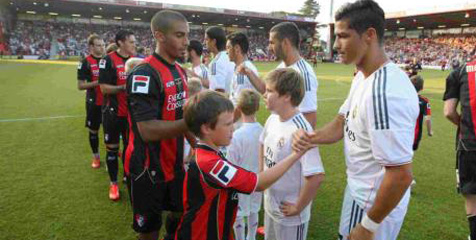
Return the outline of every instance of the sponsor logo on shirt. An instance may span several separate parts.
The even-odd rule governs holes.
[[[266,147],[266,149],[264,157],[264,161],[267,167],[270,168],[272,167],[277,164],[272,160],[274,155],[274,154],[271,148],[270,147]]]
[[[94,76],[99,76],[99,70],[93,70],[92,73]]]
[[[173,111],[178,108],[180,108],[185,104],[186,100],[186,96],[187,96],[185,91],[182,91],[182,92],[168,96],[167,101],[167,110],[169,111]]]
[[[145,216],[138,214],[135,215],[135,220],[137,224],[139,227],[143,227],[145,223],[146,219],[145,220]]]
[[[99,68],[104,69],[105,69],[106,65],[106,60],[105,59],[101,59],[99,63]]]
[[[237,169],[232,165],[225,161],[219,160],[215,165],[210,173],[211,177],[212,176],[218,181],[222,184],[226,186],[232,180],[235,175],[237,171]]]
[[[350,141],[354,142],[356,140],[355,133],[350,129],[348,124],[349,118],[349,112],[347,112],[345,122],[345,127],[344,127],[346,135]]]
[[[148,94],[149,88],[149,84],[150,78],[149,76],[139,75],[135,75],[133,76],[132,87],[132,93],[137,93]]]

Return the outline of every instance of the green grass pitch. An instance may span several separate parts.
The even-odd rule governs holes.
[[[104,164],[98,171],[90,168],[91,155],[87,138],[87,130],[84,126],[84,93],[76,90],[76,67],[72,65],[34,64],[0,61],[0,236],[0,240],[21,239],[42,240],[51,239],[72,240],[89,239],[135,239],[135,234],[131,228],[131,208],[128,201],[125,185],[120,184],[122,199],[112,203],[108,198],[108,176]],[[399,239],[410,240],[436,239],[445,240],[464,240],[467,235],[467,225],[462,197],[455,193],[455,153],[454,148],[455,128],[442,116],[444,81],[449,71],[424,70],[422,74],[426,81],[423,95],[429,98],[432,104],[434,137],[424,136],[419,150],[414,156],[414,175],[417,181],[406,218]],[[345,168],[342,143],[322,147],[320,149],[327,176],[313,203],[312,219],[309,228],[308,239],[336,239],[345,182]],[[316,69],[319,82],[318,127],[334,118],[348,91],[353,71],[353,67],[336,64],[319,64]],[[275,67],[277,63],[258,63],[257,67],[263,75]],[[258,120],[263,124],[269,114],[262,105]],[[101,156],[104,160],[104,147],[101,142]],[[63,116],[59,118],[42,119],[42,117]]]

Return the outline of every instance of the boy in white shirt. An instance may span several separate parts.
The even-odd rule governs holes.
[[[314,147],[309,150],[286,172],[282,178],[265,191],[264,197],[265,219],[265,239],[282,240],[301,240],[306,239],[309,220],[310,220],[311,203],[324,177],[324,169],[320,157],[318,148]],[[266,80],[266,91],[264,95],[267,108],[272,112],[266,123],[260,138],[260,164],[264,170],[270,168],[292,154],[292,134],[298,130],[312,131],[312,127],[300,111],[298,107],[304,96],[304,79],[299,73],[290,68],[282,68],[271,71]]]
[[[259,109],[260,99],[260,94],[253,90],[249,89],[243,89],[237,98],[236,109],[241,115],[242,124],[240,128],[233,133],[233,138],[228,150],[228,156],[231,162],[247,170],[255,173],[259,173],[259,138],[263,129],[260,123],[256,121],[256,113]],[[256,192],[249,195],[245,194],[238,194],[239,204],[236,220],[233,226],[236,240],[255,240],[258,223],[258,214],[260,209],[262,196],[262,192]],[[245,228],[244,219],[247,218],[247,227],[248,231],[245,239]]]

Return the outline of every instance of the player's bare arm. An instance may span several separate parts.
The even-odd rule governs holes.
[[[317,112],[315,111],[311,112],[302,113],[303,115],[306,119],[311,125],[313,129],[315,129],[317,121]]]
[[[257,186],[255,191],[263,191],[269,187],[281,177],[294,163],[300,159],[303,154],[307,151],[307,149],[299,152],[295,152],[271,168],[268,169],[264,171],[261,171],[258,175],[258,181]],[[263,166],[261,162],[260,167]]]
[[[399,203],[411,184],[413,178],[412,175],[412,163],[399,166],[389,166],[385,167],[386,171],[381,185],[377,193],[374,205],[371,208],[367,213],[369,219],[376,223],[381,223],[385,218]],[[373,239],[366,237],[373,235],[372,232],[366,229],[359,223],[352,231],[349,238],[353,240],[366,239]]]
[[[301,191],[298,199],[295,204],[287,202],[282,203],[280,207],[281,212],[286,216],[292,216],[297,215],[314,199],[321,184],[325,177],[325,174],[321,173],[305,177],[304,185]]]
[[[426,116],[425,121],[426,121],[427,131],[428,136],[433,136],[432,124],[431,117],[432,116]]]
[[[96,81],[92,82],[88,82],[85,80],[78,80],[78,85],[77,83],[78,90],[84,90],[93,88],[99,85],[100,84]]]
[[[143,121],[137,123],[138,130],[140,134],[142,139],[147,142],[151,142],[166,139],[175,138],[185,134],[188,130],[186,126],[185,122],[182,118],[181,120],[171,121],[155,120]]]
[[[318,129],[311,133],[306,132],[301,129],[297,131],[293,134],[293,142],[292,146],[294,151],[300,151],[301,149],[305,149],[310,147],[310,145],[321,144],[331,144],[337,142],[343,138],[343,130],[345,119],[343,115],[337,115],[334,120],[329,123],[322,128]]]
[[[457,108],[459,100],[455,98],[452,98],[447,100],[444,103],[444,116],[451,122],[457,126],[459,125],[461,115],[457,112]]]
[[[238,72],[247,76],[253,86],[262,94],[264,94],[266,86],[265,87],[265,82],[250,69],[242,64],[238,66],[237,69]]]
[[[126,90],[126,85],[119,85],[103,84],[99,84],[101,90],[103,94],[115,94]]]

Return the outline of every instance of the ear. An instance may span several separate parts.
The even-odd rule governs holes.
[[[154,34],[154,38],[160,42],[161,42],[165,41],[165,35],[160,31],[155,31]]]
[[[202,124],[200,127],[201,132],[203,136],[209,135],[212,130],[209,124]]]
[[[377,33],[375,28],[368,28],[362,35],[363,38],[362,39],[369,44],[373,41],[379,42],[378,41]]]

